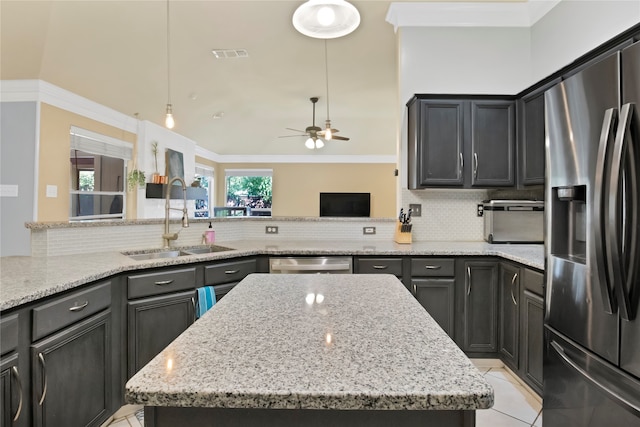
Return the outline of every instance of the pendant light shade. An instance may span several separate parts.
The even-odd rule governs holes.
[[[172,106],[171,104],[167,104],[166,111],[165,125],[168,129],[172,129],[175,125],[175,123],[172,112]]]
[[[305,35],[313,38],[328,39],[341,37],[349,34],[355,30],[360,24],[360,15],[357,9],[351,4],[343,0],[309,0],[298,7],[294,13],[292,21],[296,30]]]

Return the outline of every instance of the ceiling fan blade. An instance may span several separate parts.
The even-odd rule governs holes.
[[[336,129],[331,128],[331,133],[334,134],[340,132],[338,131],[340,130]],[[325,129],[323,130],[318,132],[318,134],[325,135],[327,130]]]
[[[282,136],[278,136],[278,138],[282,138],[295,137],[304,137],[308,135],[306,134],[301,134],[297,135],[290,135]]]
[[[331,140],[335,140],[348,141],[350,140],[350,138],[336,135],[333,135]]]
[[[289,127],[285,128],[285,129],[293,131],[300,133],[303,133],[304,135],[305,131],[297,129],[292,128],[288,128]]]

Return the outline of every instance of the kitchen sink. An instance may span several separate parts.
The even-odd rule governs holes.
[[[234,250],[231,248],[215,245],[203,246],[191,247],[176,249],[155,249],[149,250],[129,251],[123,252],[121,253],[135,260],[147,260],[154,259],[173,258],[185,256],[212,253]]]
[[[153,259],[174,258],[182,256],[191,255],[191,254],[181,250],[153,250],[155,251],[131,252],[122,252],[122,254],[127,256],[135,260],[148,260]]]
[[[199,247],[187,248],[181,249],[186,253],[194,255],[199,254],[213,253],[233,250],[234,249],[222,246],[214,245],[209,246],[203,246]]]

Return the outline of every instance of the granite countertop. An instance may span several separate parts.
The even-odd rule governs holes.
[[[150,406],[306,409],[346,409],[472,410],[491,408],[494,398],[493,389],[465,355],[428,314],[394,275],[283,275],[253,274],[246,278],[131,379],[126,386],[126,402]]]
[[[387,241],[336,241],[253,240],[220,242],[217,244],[234,248],[231,251],[152,260],[136,261],[118,252],[86,253],[87,254],[43,257],[0,257],[0,310],[6,310],[119,273],[144,269],[264,254],[271,255],[377,255],[400,256],[404,255],[421,256],[499,256],[540,270],[544,269],[544,254],[543,245],[525,245],[489,244],[485,242],[417,242],[405,245]]]

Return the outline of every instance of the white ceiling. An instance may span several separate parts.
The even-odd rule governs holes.
[[[326,95],[324,41],[307,37],[297,32],[291,24],[292,13],[303,1],[204,1],[170,0],[171,97],[176,123],[174,131],[196,141],[199,146],[219,154],[252,155],[308,154],[303,137],[281,138],[277,136],[295,134],[286,127],[302,129],[312,124],[311,96],[318,96],[316,123],[323,127],[326,116]],[[0,26],[1,52],[0,75],[2,79],[41,79],[128,115],[163,125],[167,96],[166,2],[152,0],[16,1],[0,0]],[[330,115],[333,125],[352,140],[348,142],[330,142],[318,154],[349,155],[392,155],[396,153],[398,105],[397,84],[396,41],[393,26],[384,21],[391,1],[351,1],[361,11],[361,25],[354,33],[339,39],[328,40]],[[249,58],[216,60],[211,49],[247,49]],[[223,112],[223,118],[213,119],[214,114]]]

